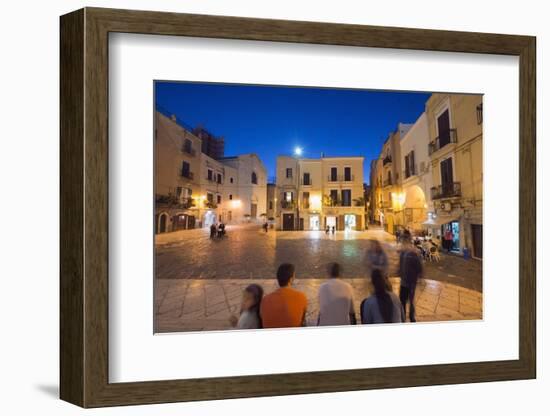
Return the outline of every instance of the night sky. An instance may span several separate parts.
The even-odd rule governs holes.
[[[225,155],[230,156],[245,153],[257,153],[267,168],[269,178],[275,177],[276,156],[285,154],[291,155],[297,145],[303,149],[303,157],[319,158],[322,152],[327,156],[365,156],[364,181],[369,183],[369,162],[378,156],[390,131],[395,130],[398,122],[413,123],[424,110],[424,105],[430,94],[423,93],[291,87],[174,82],[155,82],[156,105],[171,114],[175,114],[178,120],[192,127],[201,124],[215,136],[225,136]]]

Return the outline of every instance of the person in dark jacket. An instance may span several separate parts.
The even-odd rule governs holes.
[[[406,305],[409,304],[409,312],[410,322],[416,322],[415,307],[414,303],[415,291],[418,280],[422,275],[423,271],[422,262],[419,254],[412,244],[410,237],[403,239],[403,247],[400,253],[399,260],[400,290],[400,298],[406,317]]]

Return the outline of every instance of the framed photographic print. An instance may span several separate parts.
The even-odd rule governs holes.
[[[85,407],[92,407],[523,379],[536,377],[535,276],[535,37],[90,8],[61,16],[61,399]]]

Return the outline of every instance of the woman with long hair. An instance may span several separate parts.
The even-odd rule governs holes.
[[[402,305],[398,297],[388,288],[387,279],[380,269],[374,269],[371,275],[371,279],[374,290],[374,293],[363,301],[360,308],[361,316],[361,323],[366,324],[393,323],[403,323],[405,319]]]
[[[249,284],[243,292],[240,313],[239,317],[232,315],[230,319],[232,326],[238,329],[258,329],[262,328],[262,322],[260,314],[260,309],[264,291],[260,285],[256,284]]]

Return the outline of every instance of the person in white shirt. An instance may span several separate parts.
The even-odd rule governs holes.
[[[331,263],[328,268],[329,276],[329,280],[321,285],[319,289],[319,309],[318,326],[324,326],[343,325],[356,324],[356,320],[354,308],[353,293],[352,288],[349,283],[339,279],[341,269],[339,263]]]

